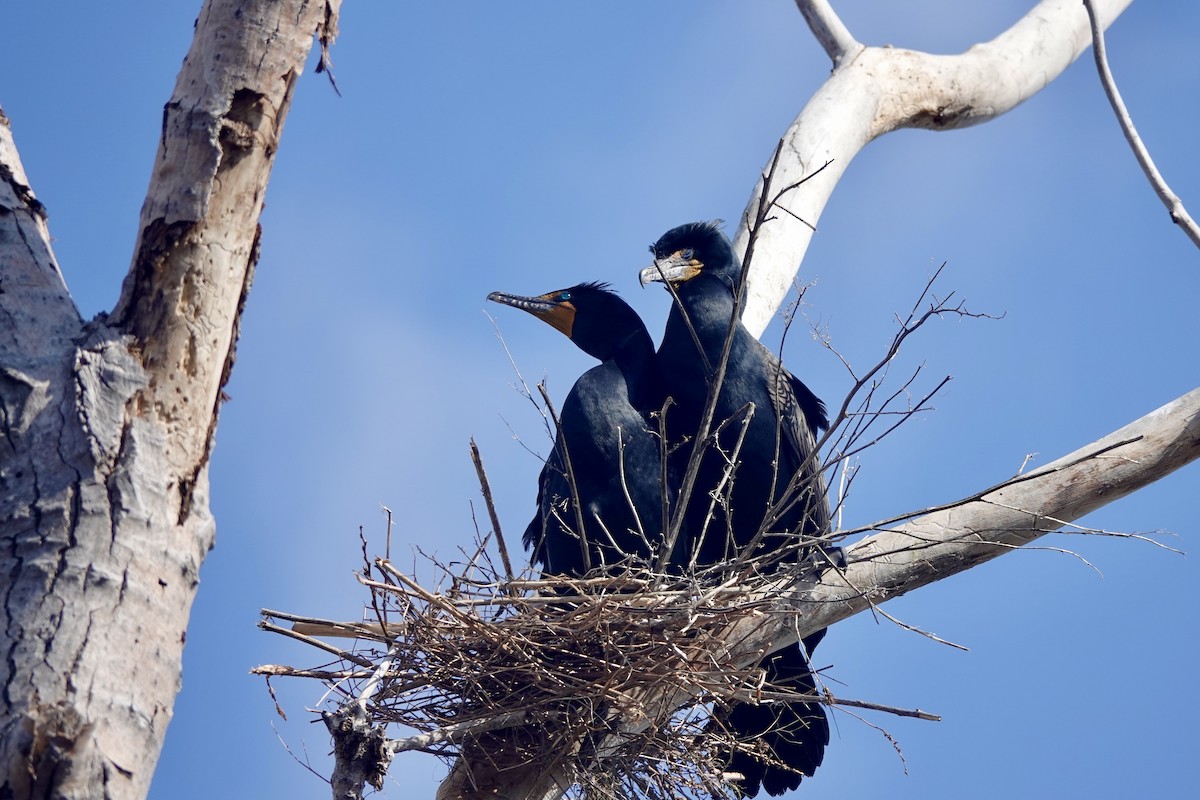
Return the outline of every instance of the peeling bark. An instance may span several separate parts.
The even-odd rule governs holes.
[[[258,255],[258,219],[284,119],[314,35],[336,18],[338,3],[210,0],[197,21],[195,38],[164,114],[164,129],[141,219],[138,245],[116,309],[86,324],[79,316],[51,251],[45,213],[24,175],[6,118],[0,120],[0,500],[0,646],[4,661],[0,691],[0,796],[16,798],[138,798],[146,795],[180,685],[182,647],[202,561],[214,543],[215,527],[208,505],[208,465],[223,385],[232,367],[239,320]]]

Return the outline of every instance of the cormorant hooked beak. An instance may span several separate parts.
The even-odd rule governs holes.
[[[570,293],[564,290],[552,292],[536,297],[519,296],[497,291],[489,294],[486,299],[526,311],[560,331],[569,338],[572,338],[573,326],[577,308],[569,301]]]
[[[654,264],[642,270],[639,274],[639,280],[642,287],[651,282],[661,282],[676,285],[683,283],[699,275],[703,268],[703,263],[694,257],[690,250],[673,252],[668,258],[656,259]]]

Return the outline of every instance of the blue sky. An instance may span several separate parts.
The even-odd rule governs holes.
[[[532,514],[538,463],[512,436],[545,453],[541,421],[511,387],[514,376],[485,311],[494,316],[527,380],[545,379],[558,401],[590,362],[554,331],[517,311],[484,304],[489,290],[536,293],[594,278],[613,282],[659,336],[669,305],[661,290],[636,286],[648,243],[679,222],[720,217],[735,223],[776,140],[830,68],[791,2],[663,2],[639,4],[346,3],[334,60],[341,98],[312,73],[301,80],[266,201],[263,248],[211,470],[219,543],[205,565],[186,646],[184,683],[151,797],[327,797],[328,788],[290,759],[278,739],[326,770],[327,737],[305,711],[321,698],[316,684],[276,681],[287,722],[248,669],[260,663],[318,664],[318,656],[254,628],[260,606],[355,619],[364,599],[354,579],[360,524],[382,550],[382,503],[396,510],[399,563],[416,546],[448,557],[470,542],[478,491],[466,447],[476,437],[494,482],[502,523],[514,538]],[[1015,473],[1029,452],[1045,464],[1197,386],[1197,251],[1169,222],[1124,144],[1086,56],[1040,95],[994,123],[953,133],[901,132],[871,144],[853,163],[829,204],[800,274],[812,286],[804,313],[854,365],[871,364],[934,268],[948,261],[940,286],[1003,320],[939,321],[908,342],[901,364],[955,377],[928,413],[864,456],[845,520],[854,525],[959,497]],[[1044,543],[1075,550],[1097,568],[1047,549],[1016,553],[888,604],[890,614],[971,648],[963,654],[863,614],[833,628],[818,654],[832,690],[843,696],[942,713],[943,723],[867,716],[897,740],[905,760],[877,730],[840,711],[824,767],[797,797],[1181,797],[1192,792],[1200,693],[1193,676],[1200,643],[1193,607],[1198,561],[1126,539],[1055,536]],[[147,2],[8,4],[0,97],[35,190],[48,208],[57,256],[85,317],[112,306],[128,263],[165,104],[192,33],[195,8]],[[1136,3],[1109,33],[1112,66],[1153,156],[1195,213],[1199,6]],[[871,2],[834,3],[861,41],[953,53],[998,33],[1033,3]],[[1198,469],[1195,464],[1085,520],[1109,531],[1173,531],[1172,546],[1196,551]],[[788,365],[832,404],[850,387],[843,368],[798,325],[784,350]],[[408,753],[394,764],[384,796],[430,797],[445,768],[432,757]]]

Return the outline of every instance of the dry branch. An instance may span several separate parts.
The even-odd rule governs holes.
[[[765,653],[879,603],[1001,555],[1139,488],[1200,457],[1200,393],[1198,389],[1117,431],[1035,472],[1002,484],[981,495],[873,535],[847,550],[848,568],[842,573],[827,571],[819,582],[805,586],[773,585],[760,593],[762,615],[741,621],[719,638],[730,644],[730,666],[744,668]],[[498,784],[488,784],[486,790],[535,798],[554,792],[538,769],[505,771]],[[483,797],[471,789],[470,769],[459,763],[438,797]],[[664,696],[644,699],[645,704],[671,707],[688,701],[683,691],[664,690]],[[638,722],[627,722],[626,730],[640,730]]]
[[[1094,0],[1083,0],[1088,16],[1093,43],[1094,58],[1102,85],[1122,131],[1144,173],[1170,215],[1171,220],[1180,227],[1193,243],[1200,248],[1200,227],[1188,212],[1180,197],[1175,194],[1159,171],[1137,131],[1130,114],[1122,98],[1108,64],[1103,29],[1098,18]]]
[[[1091,43],[1088,19],[1080,0],[1043,0],[1005,32],[958,55],[937,55],[900,48],[865,46],[855,40],[826,0],[797,0],[797,5],[835,65],[831,75],[800,112],[782,138],[785,144],[775,172],[775,185],[788,185],[813,172],[821,164],[833,162],[821,175],[779,202],[787,213],[761,232],[747,285],[749,290],[742,321],[751,332],[759,336],[789,293],[819,219],[840,178],[858,152],[878,136],[903,127],[940,131],[980,124],[1009,111],[1053,82]],[[734,244],[737,253],[745,251],[751,226],[765,190],[760,180],[748,201]],[[1101,27],[1107,27],[1132,0],[1094,0]]]
[[[336,670],[263,666],[259,674],[333,679],[346,708],[367,709],[375,739],[366,736],[360,711],[353,726],[338,718],[356,742],[375,741],[389,724],[413,728],[417,734],[389,742],[380,754],[415,749],[458,760],[439,797],[549,797],[576,785],[594,797],[675,796],[680,791],[729,793],[716,753],[727,743],[707,720],[706,703],[796,700],[787,690],[762,684],[757,664],[762,655],[863,610],[1024,545],[1200,456],[1200,391],[1196,391],[1055,462],[952,504],[869,527],[875,533],[847,549],[845,569],[830,569],[817,576],[798,567],[766,577],[755,568],[719,583],[720,566],[686,578],[646,575],[508,582],[495,571],[468,580],[458,576],[452,593],[432,593],[382,559],[374,566],[396,582],[365,581],[377,595],[371,603],[386,615],[388,635],[375,623],[336,623],[265,612],[338,635],[360,631],[364,643],[352,651],[321,645],[346,663]],[[931,719],[931,715],[835,697],[826,691],[814,700]],[[367,660],[374,670],[355,669]]]
[[[846,549],[848,568],[841,574],[828,572],[796,608],[812,614],[812,630],[832,624],[877,603],[977,565],[1059,529],[1082,516],[1147,485],[1200,457],[1200,389],[1195,390],[1101,439],[1028,474],[1014,478],[984,492],[894,526],[893,521],[871,527],[879,532]],[[794,633],[801,636],[809,632],[807,624]]]

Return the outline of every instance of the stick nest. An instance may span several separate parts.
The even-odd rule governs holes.
[[[433,561],[439,589],[431,592],[383,558],[368,564],[358,579],[370,590],[369,622],[343,623],[264,610],[263,628],[308,642],[335,656],[338,662],[311,669],[271,665],[254,669],[257,674],[321,679],[343,700],[338,712],[324,714],[332,733],[353,730],[356,741],[374,731],[408,728],[416,734],[361,751],[376,763],[354,767],[378,787],[392,753],[415,749],[450,759],[465,756],[490,762],[498,771],[521,766],[550,774],[579,797],[739,796],[723,769],[732,748],[751,749],[762,759],[770,756],[724,734],[709,712],[713,705],[762,700],[820,699],[765,685],[760,668],[731,666],[737,641],[730,638],[731,627],[752,619],[752,630],[762,625],[762,602],[750,596],[768,580],[750,567],[714,586],[710,575],[662,576],[629,564],[589,579],[512,580],[498,574],[481,546],[472,559],[454,569]],[[314,637],[356,637],[354,649],[337,648]],[[292,621],[290,630],[273,621]]]

